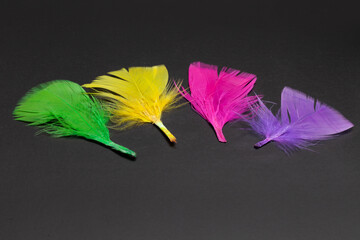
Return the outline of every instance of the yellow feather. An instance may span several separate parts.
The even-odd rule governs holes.
[[[177,107],[176,103],[179,99],[178,91],[168,83],[168,71],[164,65],[149,67],[130,67],[129,71],[124,68],[120,70],[111,72],[106,75],[97,77],[92,83],[83,85],[84,87],[94,89],[95,91],[94,95],[109,100],[108,105],[112,115],[111,120],[115,123],[117,128],[125,128],[133,125],[145,123],[152,123],[158,126],[164,132],[171,142],[176,142],[176,138],[168,131],[161,121],[162,112]]]

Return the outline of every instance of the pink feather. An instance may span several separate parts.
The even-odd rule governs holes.
[[[249,105],[253,104],[257,101],[257,97],[253,96],[248,96],[248,94],[252,89],[256,81],[256,76],[252,74],[229,68],[224,67],[218,76],[218,66],[210,65],[199,62],[195,62],[190,65],[189,70],[189,84],[191,95],[182,87],[179,91],[183,97],[187,99],[192,105],[193,109],[197,112],[213,126],[220,142],[227,142],[222,131],[224,125],[228,122],[237,119],[243,118],[249,110]]]

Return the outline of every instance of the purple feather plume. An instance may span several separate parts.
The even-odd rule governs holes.
[[[243,118],[249,110],[249,104],[254,104],[257,100],[257,96],[248,96],[248,94],[252,89],[256,81],[256,77],[255,75],[224,67],[218,75],[218,66],[205,64],[200,62],[195,62],[190,65],[189,70],[189,85],[191,93],[189,93],[183,88],[178,90],[182,96],[188,100],[192,105],[193,109],[197,112],[213,126],[220,142],[227,142],[222,131],[223,126],[228,122],[237,119]]]
[[[336,110],[314,99],[299,91],[286,87],[282,90],[281,101],[281,108],[276,117],[259,98],[258,103],[252,106],[251,110],[253,114],[253,118],[247,121],[255,132],[265,137],[265,139],[255,144],[254,147],[259,148],[271,141],[276,142],[280,148],[286,152],[290,152],[297,149],[307,149],[308,146],[313,145],[316,141],[328,139],[337,134],[352,128],[354,125]]]

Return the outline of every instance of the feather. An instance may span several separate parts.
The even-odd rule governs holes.
[[[210,65],[199,62],[195,62],[190,65],[189,70],[189,86],[191,94],[186,91],[183,87],[179,91],[183,97],[187,99],[191,103],[194,110],[212,125],[220,142],[227,142],[222,131],[223,127],[227,122],[245,117],[248,110],[249,110],[248,103],[254,104],[258,99],[254,96],[248,96],[248,94],[252,89],[256,81],[256,76],[252,74],[229,68],[224,67],[218,76],[218,66]]]
[[[128,71],[124,68],[120,70],[111,72],[106,75],[97,77],[92,83],[83,85],[84,87],[93,89],[95,91],[93,94],[101,98],[108,100],[108,106],[112,114],[111,119],[115,124],[114,128],[121,129],[126,128],[133,125],[146,123],[150,123],[154,124],[161,129],[171,142],[176,142],[176,139],[164,125],[161,120],[162,113],[173,108],[177,107],[175,103],[179,100],[179,96],[177,90],[169,85],[168,80],[168,71],[164,65],[149,67],[130,67]]]
[[[116,150],[134,157],[137,155],[132,151],[111,141],[109,135],[109,131],[106,126],[108,118],[99,101],[87,95],[83,88],[79,85],[73,82],[64,80],[57,80],[42,84],[30,90],[19,102],[13,113],[15,119],[26,122],[30,125],[34,125],[40,128],[40,132],[45,132],[55,137],[77,136],[100,142]]]
[[[328,139],[339,133],[343,132],[353,127],[353,124],[336,110],[314,99],[299,91],[286,87],[282,90],[281,101],[281,107],[276,116],[267,108],[263,102],[259,99],[258,103],[252,106],[253,118],[247,120],[254,131],[260,135],[265,137],[265,139],[255,144],[254,148],[259,148],[271,141],[276,142],[281,149],[288,153],[297,149],[307,149],[317,141]]]

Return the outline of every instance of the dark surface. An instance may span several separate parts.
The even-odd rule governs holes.
[[[115,2],[93,1],[69,3],[53,1],[19,3],[4,1],[0,4],[0,58],[1,88],[0,239],[9,240],[83,240],[170,240],[248,240],[351,240],[360,239],[360,145],[359,131],[360,44],[358,7],[345,1],[321,3],[265,1],[244,2],[237,5],[223,2],[212,4],[190,2],[133,4]],[[241,130],[242,124],[227,124],[224,129],[228,144],[219,143],[212,128],[187,105],[164,115],[163,122],[178,139],[176,146],[170,146],[164,136],[151,124],[121,132],[111,131],[113,140],[136,151],[138,155],[137,161],[130,161],[98,144],[80,139],[55,139],[44,135],[34,136],[36,129],[13,120],[11,114],[18,100],[33,86],[53,79],[68,79],[81,84],[90,82],[97,76],[123,67],[165,64],[172,78],[183,79],[187,87],[187,68],[193,60],[235,68],[257,74],[258,80],[254,90],[270,101],[279,102],[282,88],[288,86],[307,93],[337,109],[356,125],[351,132],[313,147],[313,151],[299,151],[288,157],[272,143],[256,151],[253,146],[260,138]]]

